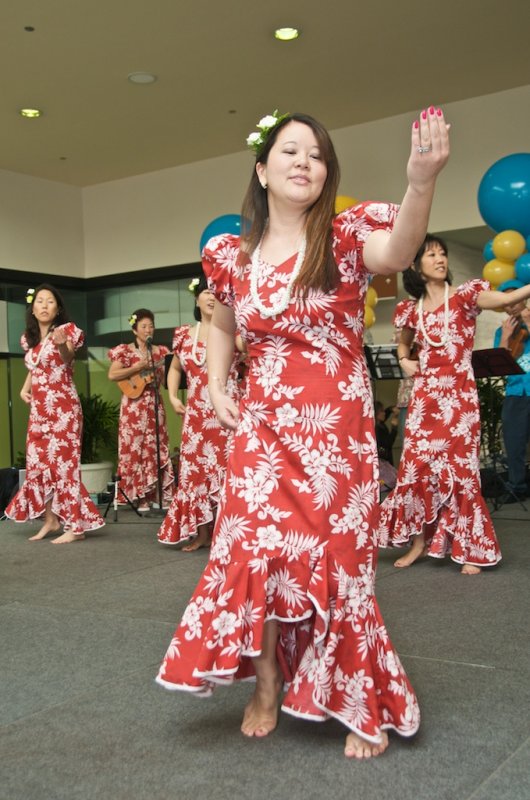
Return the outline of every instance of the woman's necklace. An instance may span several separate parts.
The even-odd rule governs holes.
[[[449,287],[447,282],[445,283],[444,300],[444,327],[443,334],[439,342],[432,340],[427,333],[424,325],[423,304],[423,296],[419,298],[418,309],[419,327],[427,343],[433,347],[443,347],[448,343],[449,339]]]
[[[253,302],[263,317],[269,318],[283,313],[289,305],[291,298],[293,286],[300,272],[305,257],[306,247],[306,237],[304,236],[301,243],[295,263],[288,282],[282,293],[277,291],[277,301],[267,308],[259,296],[258,287],[258,280],[260,269],[260,254],[263,237],[262,238],[252,254],[251,259],[250,286],[250,291]]]
[[[28,354],[30,364],[35,368],[39,365],[44,351],[51,335],[52,331],[50,330],[44,337],[41,341],[41,345],[38,353],[35,358],[34,351],[35,348],[31,348]]]
[[[200,327],[200,322],[198,322],[195,331],[192,350],[192,359],[195,364],[200,367],[204,366],[206,362],[206,344],[204,347],[204,352],[202,358],[197,358],[197,347],[199,335]]]

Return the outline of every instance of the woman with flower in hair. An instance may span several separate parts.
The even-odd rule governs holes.
[[[134,342],[121,344],[111,349],[108,354],[111,364],[108,375],[110,380],[118,382],[123,392],[120,409],[118,473],[120,477],[120,488],[126,497],[142,511],[148,511],[151,504],[158,501],[158,464],[155,408],[158,407],[158,439],[163,505],[169,506],[173,495],[174,475],[169,453],[169,444],[164,406],[158,387],[162,384],[165,375],[164,358],[170,351],[166,346],[152,345],[155,329],[153,311],[140,307],[128,319],[134,335]],[[159,393],[155,399],[155,392]]]
[[[481,310],[508,308],[530,297],[530,285],[506,295],[501,291],[491,291],[487,280],[473,279],[453,288],[448,263],[448,250],[443,238],[428,234],[418,251],[412,265],[403,275],[404,288],[412,298],[399,302],[394,313],[395,324],[401,329],[398,357],[405,374],[414,380],[405,429],[405,438],[395,487],[382,504],[379,526],[380,543],[382,547],[411,545],[409,551],[394,562],[397,568],[407,568],[425,554],[441,560],[447,553],[466,575],[479,574],[483,567],[495,566],[502,558],[491,518],[481,491],[480,472],[480,408],[471,358],[477,318]],[[419,347],[419,360],[410,359],[413,340]]]
[[[20,394],[22,400],[30,406],[26,448],[26,476],[22,487],[6,509],[6,516],[18,523],[44,517],[43,526],[29,541],[41,540],[63,527],[63,533],[52,541],[53,545],[84,540],[86,532],[100,528],[105,524],[81,481],[80,468],[82,425],[82,410],[73,379],[73,364],[76,350],[84,344],[84,333],[69,321],[61,294],[50,284],[42,284],[34,290],[30,289],[27,294],[26,329],[21,339],[28,373]]]
[[[210,400],[206,365],[207,339],[214,306],[214,296],[203,277],[192,279],[189,288],[195,296],[194,314],[196,326],[185,325],[175,329],[173,339],[173,357],[168,374],[168,389],[170,401],[176,413],[183,416],[183,421],[177,487],[171,506],[158,533],[158,539],[162,544],[177,545],[190,541],[183,549],[186,553],[209,545],[219,496],[224,480],[230,435],[230,431],[220,425]],[[235,399],[237,394],[237,364],[239,360],[239,352],[234,348],[232,363],[229,370],[228,389],[231,397]],[[182,373],[186,374],[187,390],[187,400],[184,406],[178,395]]]
[[[379,755],[387,748],[389,728],[409,737],[419,728],[419,712],[415,695],[390,641],[374,595],[377,542],[375,535],[379,488],[371,387],[363,352],[364,305],[370,274],[389,274],[407,268],[424,237],[437,175],[448,159],[448,130],[441,110],[431,107],[413,124],[407,173],[409,183],[401,207],[369,201],[334,216],[340,169],[329,134],[317,120],[303,114],[264,117],[250,142],[257,158],[241,214],[248,226],[241,237],[226,235],[209,240],[203,252],[203,266],[216,296],[207,353],[210,396],[221,423],[234,431],[224,490],[215,526],[209,561],[170,645],[157,679],[163,686],[208,695],[216,685],[239,679],[256,679],[255,690],[243,714],[242,732],[247,736],[266,737],[277,724],[279,698],[284,686],[283,711],[310,720],[339,719],[348,730],[344,755],[360,759]],[[241,331],[250,355],[247,390],[239,408],[226,391],[235,329]]]

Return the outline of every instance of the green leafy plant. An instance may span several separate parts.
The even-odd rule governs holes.
[[[81,462],[85,464],[96,463],[100,461],[100,449],[104,448],[116,451],[117,445],[117,438],[119,418],[119,404],[112,401],[106,401],[98,394],[87,396],[81,394],[79,395],[83,413],[83,429],[81,455]]]

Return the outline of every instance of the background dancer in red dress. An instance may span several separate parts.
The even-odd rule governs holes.
[[[112,361],[108,375],[109,379],[119,383],[123,392],[120,409],[118,473],[120,477],[120,486],[129,500],[136,503],[140,511],[148,511],[152,503],[158,501],[158,469],[155,406],[155,386],[162,385],[165,375],[164,357],[171,351],[165,345],[152,345],[155,330],[154,313],[148,309],[138,309],[128,318],[136,341],[131,344],[122,343],[108,351],[108,358]],[[174,491],[174,474],[169,452],[169,442],[164,405],[160,394],[158,404],[159,440],[163,506],[170,506]],[[153,379],[153,364],[156,371],[156,383]]]
[[[194,327],[187,325],[175,329],[173,340],[173,357],[168,374],[168,389],[170,401],[175,412],[184,416],[180,452],[177,488],[168,512],[158,533],[158,539],[162,544],[175,545],[191,539],[190,543],[181,549],[187,553],[209,545],[221,488],[224,482],[230,435],[230,431],[220,425],[210,400],[206,362],[206,343],[214,306],[214,295],[208,288],[205,277],[195,279],[190,286],[195,296],[194,316],[198,322]],[[239,352],[235,351],[228,381],[228,389],[232,397],[237,397],[237,364],[239,360]],[[182,372],[186,373],[187,387],[186,406],[178,396]]]
[[[264,737],[276,727],[281,684],[289,686],[281,707],[295,716],[313,720],[338,719],[349,729],[344,750],[347,757],[365,758],[383,753],[388,743],[387,729],[413,736],[420,722],[415,696],[390,641],[374,596],[377,544],[375,529],[379,490],[371,388],[363,351],[364,305],[370,272],[388,274],[408,266],[425,234],[436,178],[448,158],[448,130],[441,110],[430,107],[413,126],[411,153],[407,169],[409,184],[401,208],[383,203],[366,203],[333,216],[340,171],[328,132],[313,118],[297,114],[265,117],[249,140],[258,155],[241,216],[251,225],[243,238],[228,235],[214,238],[206,245],[202,262],[215,290],[216,302],[208,343],[208,369],[211,398],[221,422],[236,431],[228,462],[226,484],[215,526],[210,559],[167,652],[157,679],[165,687],[208,695],[216,684],[256,677],[255,691],[245,710],[241,731],[248,736]],[[250,356],[246,393],[239,408],[225,392],[236,329],[242,334]]]
[[[413,542],[410,551],[394,563],[398,567],[408,567],[423,554],[442,559],[448,552],[464,574],[478,574],[482,567],[495,565],[502,558],[489,513],[481,491],[479,464],[480,438],[480,418],[478,397],[471,359],[477,317],[482,309],[506,308],[530,295],[530,285],[508,295],[497,291],[489,291],[489,283],[481,279],[470,280],[456,288],[451,286],[446,243],[439,237],[428,235],[417,254],[412,267],[403,273],[404,289],[417,300],[404,300],[397,305],[393,323],[401,329],[398,357],[403,370],[414,382],[405,428],[405,438],[395,488],[382,503],[379,533],[381,547],[400,546]],[[413,341],[419,345],[419,361],[408,358]]]
[[[28,374],[20,394],[23,401],[30,405],[26,450],[26,476],[23,485],[6,510],[6,515],[18,523],[44,516],[44,523],[36,535],[29,537],[31,541],[41,540],[63,527],[64,533],[53,540],[53,544],[69,543],[83,540],[85,532],[102,527],[105,523],[81,481],[80,470],[82,423],[82,410],[73,379],[73,364],[76,350],[83,346],[84,333],[69,320],[60,294],[52,285],[42,284],[35,290],[30,290],[27,297],[26,328],[21,340]]]

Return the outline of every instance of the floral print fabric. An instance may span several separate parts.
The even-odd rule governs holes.
[[[281,708],[294,715],[315,720],[334,717],[370,741],[379,742],[382,728],[394,728],[406,736],[416,732],[419,722],[418,704],[385,628],[374,594],[376,558],[375,519],[379,491],[371,389],[362,347],[364,303],[369,277],[362,260],[363,242],[374,229],[391,229],[397,207],[372,203],[353,208],[335,217],[333,249],[340,276],[338,288],[330,294],[310,289],[305,299],[295,294],[283,314],[265,320],[254,307],[249,288],[250,265],[235,236],[216,237],[207,244],[202,261],[218,299],[234,308],[237,327],[247,344],[250,357],[246,394],[240,405],[240,417],[228,463],[226,486],[216,523],[210,559],[167,652],[157,680],[169,689],[180,689],[208,695],[216,684],[254,676],[252,657],[260,653],[264,622],[273,618],[281,624],[278,656],[288,688]],[[288,281],[295,257],[277,267],[261,262],[258,290],[267,306]]]
[[[396,327],[414,329],[416,342],[420,345],[419,370],[416,374],[406,422],[404,446],[399,467],[396,487],[382,504],[379,532],[381,546],[404,546],[413,536],[424,533],[429,555],[442,559],[448,552],[456,563],[483,566],[495,565],[500,559],[501,554],[487,507],[481,493],[479,461],[480,441],[480,418],[478,397],[471,359],[477,316],[480,310],[476,303],[477,294],[490,287],[486,281],[475,279],[462,284],[449,300],[449,342],[443,347],[431,347],[419,328],[416,301],[407,300],[397,304],[394,320]],[[432,312],[424,312],[425,329],[431,341],[442,341],[444,322],[444,305]]]
[[[198,526],[212,522],[219,499],[219,493],[224,481],[230,436],[228,431],[220,426],[209,397],[206,364],[197,365],[192,356],[193,342],[190,336],[190,325],[175,329],[172,346],[173,352],[179,359],[187,380],[186,410],[183,422],[177,489],[170,508],[158,533],[158,540],[164,544],[176,544],[197,534]],[[237,394],[236,356],[230,372],[227,391],[235,398]],[[196,361],[205,361],[206,350],[204,342],[197,342]]]
[[[36,519],[44,514],[46,504],[51,498],[51,510],[60,519],[64,531],[77,535],[102,527],[105,523],[81,481],[80,468],[82,426],[82,410],[73,379],[73,362],[66,365],[50,336],[30,350],[24,334],[20,342],[26,352],[25,363],[31,374],[31,402],[26,445],[26,476],[23,485],[6,510],[7,517],[19,522]],[[78,349],[83,345],[84,333],[71,322],[56,329],[64,329],[68,340]]]
[[[155,391],[152,383],[146,385],[141,395],[137,398],[131,398],[123,393],[120,408],[118,473],[121,477],[120,487],[131,502],[158,502],[158,473],[155,416]],[[160,393],[158,410],[160,461],[162,477],[163,503],[169,505],[173,496],[174,484],[174,473],[169,454],[169,444],[163,399]],[[120,344],[108,352],[108,358],[123,367],[129,368],[141,360],[140,351],[126,344]],[[157,365],[156,372],[159,385],[164,383],[164,369],[163,360],[170,351],[165,345],[152,348],[153,361]]]

